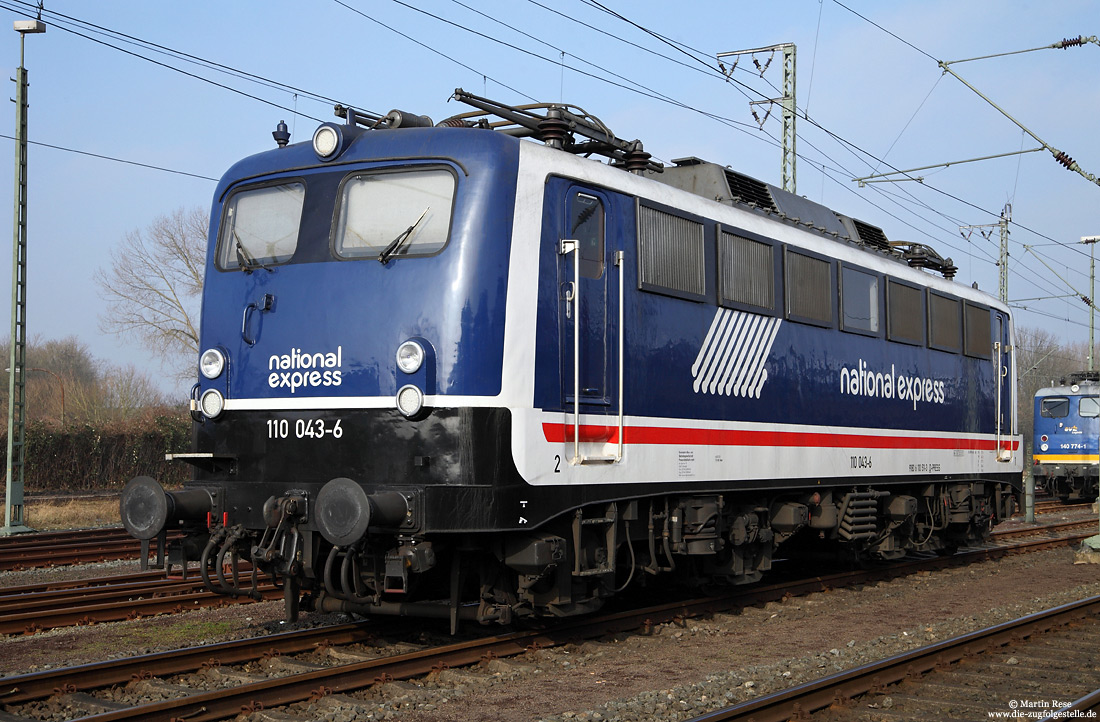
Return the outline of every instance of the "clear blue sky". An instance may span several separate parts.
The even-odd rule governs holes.
[[[163,3],[135,0],[91,3],[74,0],[47,0],[47,33],[27,37],[31,140],[214,178],[241,157],[273,146],[270,132],[285,118],[296,141],[308,140],[319,120],[332,119],[331,103],[305,95],[315,94],[378,113],[397,107],[440,119],[468,109],[447,99],[456,86],[506,102],[563,101],[585,108],[623,138],[639,138],[658,160],[699,156],[779,185],[778,110],[758,129],[749,111],[749,100],[775,96],[782,77],[778,56],[762,80],[743,59],[730,84],[704,66],[722,52],[794,41],[798,48],[797,104],[815,122],[798,121],[798,193],[883,228],[891,239],[926,242],[960,266],[958,280],[997,294],[997,238],[961,237],[958,225],[995,223],[1006,202],[1013,204],[1009,299],[1059,296],[1088,291],[1088,248],[1077,245],[1082,235],[1100,234],[1100,187],[1056,164],[1046,151],[924,172],[925,181],[858,187],[850,178],[1037,147],[1033,140],[953,77],[943,75],[936,62],[1043,47],[1064,38],[1100,34],[1100,7],[1094,2],[957,1],[784,0],[775,2],[603,2],[603,6],[584,0],[439,0],[419,4],[379,0]],[[179,207],[209,206],[215,182],[34,146],[30,147],[29,334],[46,340],[75,334],[103,360],[137,364],[172,390],[164,370],[137,345],[98,332],[103,305],[92,277],[124,235]],[[1041,51],[957,65],[955,70],[1047,142],[1071,155],[1086,171],[1100,176],[1100,45]],[[1016,324],[1046,327],[1067,341],[1087,339],[1087,308],[1076,298],[1024,302]],[[141,47],[73,21],[88,23],[301,89],[302,94],[250,82]],[[0,0],[0,55],[14,76],[20,40],[10,21],[32,15],[13,0]],[[247,97],[67,31],[65,27],[264,100]],[[9,289],[10,243],[0,253],[0,280]],[[0,118],[0,134],[14,136],[14,105]],[[12,171],[0,174],[0,197],[12,198]],[[1,138],[8,162],[14,164],[14,142]],[[1022,245],[1031,245],[1054,270],[1048,269]],[[2,303],[3,327],[6,336],[9,303]]]

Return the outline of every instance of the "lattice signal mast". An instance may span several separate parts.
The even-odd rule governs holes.
[[[757,54],[782,52],[783,77],[782,88],[782,97],[750,102],[750,106],[780,104],[782,110],[781,185],[782,189],[792,193],[796,193],[796,46],[792,43],[785,43],[765,47],[720,53],[716,56],[723,74],[730,78],[737,66],[741,56],[750,55],[761,78],[771,63],[771,58],[762,63],[756,58]],[[771,112],[766,113],[762,121],[753,109],[753,115],[761,126]],[[723,62],[723,58],[735,58],[728,67]]]
[[[9,372],[8,426],[4,525],[0,530],[0,535],[8,535],[32,530],[24,525],[24,514],[25,404],[26,299],[27,199],[27,72],[24,66],[24,44],[26,33],[45,33],[46,25],[39,19],[33,20],[16,20],[13,29],[20,34],[20,63],[15,80],[17,86],[16,103],[16,139],[12,300]]]

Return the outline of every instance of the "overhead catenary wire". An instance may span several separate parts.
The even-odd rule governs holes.
[[[894,38],[928,58],[932,60],[939,65],[940,61],[927,52],[863,15],[850,8],[838,0],[833,0],[834,3]],[[1016,227],[1034,234],[1066,249],[1080,254],[1087,257],[1085,253],[1079,249],[1075,248],[1073,243],[1060,241],[1028,227],[1014,222]],[[983,209],[973,204],[967,203],[976,209],[993,216],[1000,215],[987,209]],[[938,192],[942,192],[932,186],[924,185]],[[966,202],[956,198],[955,200]]]
[[[819,128],[828,135],[834,138],[843,145],[849,145],[854,149],[872,158],[875,157],[854,144],[838,136],[833,132],[826,129],[815,120],[810,118],[803,110],[802,116],[813,125]],[[656,37],[660,38],[662,42],[669,43],[670,41],[662,35],[650,31],[631,21],[620,14],[610,10],[594,0],[581,0],[585,3],[603,9],[610,14],[623,20]],[[1081,251],[1072,247],[1068,244],[1060,241],[1017,222],[1015,226],[1031,233],[1051,241],[1055,244],[1065,248],[1073,248],[1073,250],[1080,253]],[[992,215],[997,215],[987,209],[983,209],[968,201],[966,201],[954,195],[937,188],[925,184],[926,186],[939,193],[951,198],[956,201],[975,208],[983,212]],[[874,23],[867,19],[872,24],[916,50],[924,55],[928,58],[935,61],[935,58],[930,54],[925,52],[891,32],[876,23]],[[800,134],[799,136],[805,143],[804,134]],[[1012,239],[1011,242],[1016,243],[1021,243],[1015,239]],[[822,164],[823,170],[823,177],[825,177],[824,164]],[[991,262],[995,263],[997,262],[990,257]],[[846,9],[850,10],[850,9],[838,2],[840,4]],[[880,159],[879,163],[883,163],[886,161]],[[864,17],[857,13],[853,13],[862,17]],[[945,244],[952,248],[951,244]],[[881,206],[878,206],[881,211]],[[891,164],[885,164],[889,166]]]
[[[428,12],[418,8],[413,7],[401,0],[392,0],[397,4],[458,28],[480,37],[513,49],[517,49],[527,55],[538,58],[546,62],[557,64],[562,61],[552,58],[548,58],[528,50],[520,48],[513,43],[509,43],[476,30],[457,22],[442,17],[436,14]],[[679,107],[699,113],[716,120],[727,123],[737,123],[727,118],[723,118],[716,114],[707,112],[685,103],[670,98],[661,94],[657,94],[644,86],[639,86],[642,90],[633,87],[625,86],[621,83],[610,81],[606,79],[576,68],[570,67],[570,69],[586,75],[634,92],[671,103]],[[601,9],[644,31],[654,37],[661,39],[661,41],[673,47],[678,47],[675,42],[659,34],[649,30],[620,14],[609,10],[604,6],[591,0],[583,0],[588,4]],[[872,203],[886,214],[912,228],[922,234],[937,242],[962,252],[960,249],[940,239],[934,237],[904,221],[894,214],[890,213],[876,204]],[[688,52],[681,49],[683,53],[697,62],[706,68],[707,72],[711,74],[720,73],[720,71],[709,64],[709,62],[691,53],[701,54],[702,51],[692,49],[692,52]],[[836,161],[819,149],[812,143],[807,143],[813,148],[832,163],[838,165]],[[839,181],[835,178],[829,177],[833,181],[850,192],[845,183]],[[769,135],[768,138],[772,140],[772,145],[778,147],[779,142]],[[737,80],[737,85],[742,85],[747,88],[750,87]],[[841,170],[851,175],[850,171],[845,170],[841,165]],[[340,0],[333,0],[342,5],[345,4]],[[932,207],[925,205],[928,209],[937,212]],[[759,95],[759,91],[749,88],[755,93]],[[752,127],[747,124],[737,124],[747,127]],[[523,33],[526,37],[531,37],[528,33]],[[556,46],[551,46],[556,50],[561,50]],[[514,30],[516,29],[511,26],[506,26]],[[409,37],[408,35],[401,33],[405,37]],[[609,72],[604,69],[599,68],[605,72]],[[356,12],[363,14],[360,10]],[[492,19],[495,23],[499,21]],[[753,137],[758,137],[753,133]]]
[[[800,116],[808,122],[817,127],[845,147],[850,146],[853,150],[857,151],[868,158],[876,160],[878,164],[876,168],[880,165],[884,164],[892,168],[894,167],[883,159],[876,158],[874,155],[827,129],[810,116],[803,110]],[[602,9],[614,16],[617,17],[660,39],[666,43],[673,43],[668,38],[645,28],[617,13],[608,9],[604,6],[594,0],[581,0],[585,3]],[[916,50],[930,59],[935,60],[933,56],[905,40],[876,23],[857,13],[841,3],[836,3],[875,26],[909,46]],[[987,209],[982,208],[953,194],[947,192],[928,184],[922,184],[938,193],[942,194],[951,199],[969,206],[986,214],[997,216],[999,215]],[[1021,229],[1032,233],[1040,237],[1051,241],[1056,244],[1083,254],[1083,252],[1064,242],[1060,242],[1053,238],[1017,222],[1015,226]],[[918,201],[922,205],[938,213],[943,214],[927,205]],[[806,142],[803,134],[799,134],[800,139]],[[829,158],[828,154],[823,154],[825,158]],[[873,204],[877,207],[882,210],[880,206]],[[821,151],[811,144],[816,150]],[[894,168],[895,172],[901,172]],[[803,157],[800,153],[798,157]],[[990,259],[995,263],[995,259]],[[1014,240],[1012,242],[1018,242]],[[950,246],[950,244],[944,244]],[[913,196],[907,193],[908,195]]]
[[[56,26],[61,30],[142,60],[222,89],[288,112],[294,114],[299,112],[291,108],[262,97],[213,80],[200,75],[127,49],[88,34],[60,24]],[[13,10],[12,6],[4,4],[14,0],[5,0],[0,3],[0,8]],[[302,115],[318,122],[324,122],[320,119],[301,112]]]
[[[563,70],[567,67],[564,62],[564,58],[567,52],[563,49],[525,31],[487,14],[459,0],[451,0],[451,2],[472,12],[485,19],[498,24],[523,36],[558,52]],[[567,53],[572,57],[617,79],[643,89],[657,97],[667,102],[684,107],[684,105],[670,96],[648,87],[601,66],[576,54]],[[445,22],[455,24],[450,21],[417,8],[399,0],[394,0],[398,4],[418,11]],[[480,33],[476,33],[484,37],[512,48],[516,47],[499,39]],[[547,59],[540,56],[534,53],[534,58]]]
[[[711,113],[656,91],[638,82],[613,73],[604,68],[591,64],[596,68],[618,79],[613,80],[562,62],[560,58],[548,57],[472,28],[410,4],[401,0],[391,0],[391,2],[494,43],[498,44],[554,66],[560,66],[582,75],[639,95],[671,104],[684,109],[706,116],[735,128],[752,129],[752,125]],[[353,9],[341,0],[332,0],[337,3],[367,17],[363,12]],[[519,91],[514,91],[533,101],[533,97]],[[581,59],[577,54],[569,53],[570,57]],[[529,34],[523,33],[528,37],[534,37]],[[404,37],[410,37],[401,32]]]
[[[81,155],[88,156],[100,159],[144,168],[174,174],[205,180],[217,182],[218,178],[203,175],[144,163],[62,146],[36,141],[27,140],[28,144]],[[15,140],[13,136],[0,133],[0,138]]]
[[[337,104],[350,105],[349,103],[267,77],[151,41],[56,11],[43,8],[42,13],[59,29],[66,30],[71,25],[93,33],[114,39],[176,59],[282,92],[333,105]],[[38,12],[38,5],[24,0],[3,0],[0,7],[7,5],[24,6],[26,12]],[[291,111],[297,116],[297,109]],[[12,10],[16,8],[5,7]]]
[[[691,51],[682,51],[675,45],[675,41],[670,40],[666,37],[659,34],[653,34],[653,37],[660,39],[662,43],[669,45],[669,47],[677,47],[679,53],[680,52],[692,60],[692,62],[698,64],[699,72],[719,73],[716,69],[710,66],[701,58],[697,55],[693,55],[693,52],[700,54],[703,52],[692,49]],[[250,97],[264,103],[285,109],[292,113],[296,113],[296,108],[292,109],[272,102],[268,100],[246,93],[231,87],[227,87],[224,89]],[[874,156],[867,153],[854,144],[849,143],[845,145],[847,142],[834,133],[830,134],[823,127],[822,130],[842,144],[845,147],[849,147],[859,153],[864,153],[869,158],[874,158]],[[1051,241],[1054,244],[1065,247],[1068,245],[1049,237],[1023,225],[1016,223],[1018,224],[1014,224],[1015,227],[1028,232],[1033,233],[1037,236]],[[724,118],[716,114],[708,113],[700,109],[694,108],[687,104],[683,104],[687,108],[701,113],[706,116],[711,117],[720,122],[731,123],[737,123],[730,118]],[[10,10],[12,4],[24,6],[29,6],[29,3],[25,3],[18,0],[5,0],[7,5],[0,4],[0,7],[6,7]],[[341,5],[368,18],[377,23],[378,21],[357,10],[346,3],[336,1]],[[757,134],[753,133],[752,136],[756,138],[772,144],[775,144],[774,138],[765,134],[764,138]],[[827,174],[823,174],[823,178],[828,177],[832,182],[846,188],[850,193],[851,189],[834,177],[828,176]],[[303,97],[323,97],[309,91],[297,89],[302,92]],[[394,28],[389,28],[387,25],[387,29],[402,35],[416,42],[416,40],[407,34],[402,33]],[[968,204],[972,207],[984,213],[988,213],[994,216],[993,212],[979,207],[973,204]],[[525,95],[512,88],[510,88],[499,81],[495,79],[492,81],[521,95]],[[608,12],[600,3],[594,2],[586,2],[591,6],[596,7]],[[438,53],[448,59],[472,70],[473,69],[456,60],[445,55],[446,54]],[[966,201],[956,197],[949,193],[945,193],[944,195],[957,201],[958,202],[966,203]],[[129,52],[124,48],[120,48],[114,44],[106,43],[105,44],[122,52]],[[165,66],[175,71],[190,75],[190,74],[177,68],[174,68],[170,65],[165,64]],[[935,213],[942,215],[944,215],[939,211],[926,204],[922,205]],[[744,84],[735,84],[739,92],[746,92]],[[221,87],[226,87],[222,84],[216,83],[207,79],[201,78],[201,76],[198,78],[204,82],[210,82]],[[905,204],[909,202],[900,198],[896,198],[890,202],[896,202]],[[830,163],[834,166],[839,165],[829,157],[826,153],[821,155],[830,160]],[[157,63],[157,61],[146,57],[140,54],[136,54],[137,56],[147,60],[147,61]],[[917,217],[921,223],[929,223],[929,219],[922,218],[918,215]],[[195,62],[211,62],[200,59],[196,56],[190,56],[196,59]],[[934,237],[922,230],[917,231],[930,238]],[[811,120],[807,114],[807,119],[813,124],[822,127],[812,119]],[[879,204],[871,203],[876,207],[885,212],[885,210]],[[751,128],[750,124],[744,123],[746,124],[739,124],[744,128]],[[682,61],[676,60],[679,64],[686,66],[690,65]],[[574,70],[577,72],[584,72],[583,70],[570,67],[570,70]],[[943,243],[942,239],[935,238],[936,244]],[[925,187],[929,187],[937,192],[940,190],[926,184]],[[810,147],[815,149],[815,151],[820,153],[821,151],[811,144]],[[916,230],[912,224],[906,223],[907,226]],[[289,88],[293,86],[284,86],[279,83],[279,87]],[[670,100],[658,98],[662,102],[668,102]],[[311,116],[302,115],[305,117],[309,117],[315,120],[320,120]],[[896,219],[898,218],[895,214],[887,214]],[[84,34],[78,32],[77,34],[83,37],[88,37]],[[144,42],[136,38],[134,38],[134,42]],[[912,213],[912,209],[906,209],[906,213]],[[108,29],[103,29],[103,32],[113,32]],[[97,42],[102,42],[94,38],[88,38]],[[820,163],[821,167],[826,167],[826,163]],[[1013,243],[1018,243],[1017,239],[1013,239]],[[947,244],[949,247],[957,249],[958,248]],[[482,75],[486,75],[479,71],[475,71]],[[262,79],[266,81],[275,82],[268,79]],[[553,59],[555,63],[560,62],[556,59]],[[884,198],[890,194],[883,194]],[[846,9],[850,9],[845,6],[841,5]],[[662,55],[661,57],[665,57],[667,60],[667,56]],[[590,74],[595,78],[595,74]],[[421,43],[426,47],[428,45]],[[171,51],[175,53],[180,51]],[[232,77],[241,77],[235,75]],[[939,230],[943,231],[944,229],[940,228]],[[944,216],[945,218],[949,218],[948,216]],[[133,38],[133,36],[129,36],[128,37]],[[237,69],[230,69],[234,71]],[[595,30],[599,31],[601,30],[597,29]],[[530,97],[529,95],[524,97]],[[755,93],[756,91],[751,91]]]
[[[595,0],[581,0],[586,4],[596,7],[613,16],[654,37],[659,39],[663,43],[678,47],[676,42],[631,20],[620,13],[611,10]],[[877,158],[872,154],[856,145],[827,130],[814,119],[808,116],[804,109],[799,116],[825,132],[831,137],[837,140],[844,147],[849,147],[865,157],[864,162],[868,162],[866,158],[874,160],[880,165],[884,164],[893,167],[882,159]],[[962,253],[962,250],[942,239],[935,238],[931,235],[917,229],[910,224],[903,221],[895,215],[887,211],[878,204],[872,203],[870,204],[891,217],[918,231],[939,243],[958,251]],[[848,173],[849,177],[853,174],[846,169],[832,157],[825,153],[816,145],[810,142],[806,139],[804,134],[799,134],[800,140],[808,145],[827,159],[835,166],[839,166],[844,172]],[[946,219],[958,223],[958,219],[953,219],[925,203],[918,200],[910,194],[906,192],[917,204],[933,212],[941,215]],[[703,64],[712,72],[716,69],[709,65],[709,61],[704,61],[692,54],[680,48],[684,54],[696,59],[696,61]],[[968,203],[962,199],[942,191],[938,191],[959,202]],[[830,177],[834,182],[850,191],[846,184],[834,178]],[[886,195],[883,190],[875,188],[874,191],[882,195]],[[984,212],[989,212],[973,204],[968,204]],[[699,51],[692,48],[693,52],[701,55],[703,51]],[[806,159],[802,153],[798,153],[798,157]],[[995,259],[989,256],[989,260],[995,263]],[[745,85],[739,82],[738,85]],[[868,199],[864,198],[865,202]],[[752,92],[759,92],[754,90]],[[932,190],[939,190],[934,188]]]
[[[806,99],[804,107],[804,112],[809,113],[809,109],[812,92],[814,75],[816,68],[816,60],[818,45],[820,37],[820,31],[824,5],[824,0],[818,0],[819,6],[819,10],[811,59],[810,77],[806,94]]]
[[[731,119],[721,117],[716,114],[710,114],[703,111],[699,111],[696,108],[697,112],[701,112],[705,115],[707,115],[715,119],[728,124],[736,124],[736,121],[732,121]],[[338,0],[336,0],[339,4],[375,22],[379,22],[375,18],[371,17],[360,11]],[[415,42],[415,39],[410,36],[406,34],[402,33],[394,28],[381,23],[379,23],[388,29],[404,36]],[[305,93],[309,94],[309,91],[302,91],[302,89],[297,88],[293,88],[293,86],[282,86],[284,87],[291,88],[296,91]],[[671,102],[676,103],[678,101],[673,100],[667,96],[662,97],[664,98],[658,98],[664,100],[667,102]],[[135,37],[123,34],[126,37],[134,40],[138,42],[148,42],[146,41],[142,41],[139,39],[133,38]],[[123,52],[129,52],[124,49],[118,48],[114,45],[108,44],[108,46],[113,47],[122,51]],[[749,124],[738,124],[745,128],[752,127]],[[21,0],[6,0],[9,2],[14,2],[19,3]],[[708,71],[714,72],[714,68],[707,66]],[[444,54],[440,53],[440,54],[449,59],[454,61],[455,60]],[[678,104],[682,107],[691,107],[679,102]],[[293,113],[297,113],[296,109],[286,109]],[[654,93],[650,93],[651,97],[661,95]],[[207,61],[202,59],[198,59],[205,63],[208,63],[212,61]],[[773,143],[777,143],[778,142],[768,136]],[[172,68],[178,71],[187,74],[186,71],[179,71],[179,69]],[[579,72],[585,72],[578,69],[570,68]],[[155,44],[150,44],[156,47],[160,47],[162,48],[165,46],[158,46]],[[262,102],[266,102],[271,103],[263,99],[258,99]],[[142,57],[144,59],[149,59],[142,56],[138,53],[138,57]],[[317,96],[317,94],[310,94],[316,97],[324,97],[322,96]],[[104,29],[105,32],[114,32],[116,31],[111,31]],[[265,81],[274,82],[269,79],[264,79]],[[473,69],[468,66],[463,66],[471,70]],[[192,58],[197,58],[197,56],[188,56]],[[234,89],[230,89],[236,92],[241,92]],[[256,97],[249,94],[245,94],[251,97]],[[699,62],[703,62],[697,58],[695,59]],[[80,33],[77,33],[85,37],[88,37]],[[150,62],[158,62],[154,60],[150,60]],[[285,106],[277,106],[285,109]],[[828,155],[824,155],[824,157],[828,158]],[[666,39],[665,42],[671,42]],[[171,51],[177,53],[180,51]],[[499,85],[499,81],[494,80],[494,82],[498,82]],[[319,120],[320,119],[312,118],[315,120]],[[94,26],[98,28],[102,26],[100,26]],[[93,37],[89,39],[95,40]],[[518,47],[514,45],[510,47]],[[760,137],[755,135],[754,135],[754,137]],[[687,54],[691,57],[690,53]],[[237,69],[231,69],[235,71]],[[811,143],[811,147],[815,147],[812,145]],[[834,182],[837,182],[834,178]],[[226,66],[220,66],[223,67],[228,67]],[[310,116],[304,116],[307,117],[312,117]],[[170,65],[166,67],[171,67]],[[221,85],[220,83],[216,85]],[[416,8],[411,8],[414,9]],[[835,165],[835,161],[834,162]]]
[[[663,35],[641,25],[621,14],[608,8],[596,0],[581,0],[583,3],[602,10],[608,14],[621,20],[659,40],[664,43],[677,48],[686,55],[705,65],[713,71],[716,70],[707,63],[691,53],[678,46],[676,42]],[[864,161],[870,165],[870,161],[892,168],[896,172],[900,172],[897,168],[852,142],[847,140],[823,126],[815,119],[806,114],[804,109],[800,109],[799,117],[822,131],[845,147],[869,160]],[[948,192],[926,183],[923,186],[952,200],[973,208],[978,211],[999,218],[999,213],[984,208]],[[850,11],[929,58],[935,60],[933,56],[901,38],[888,30],[856,13],[840,2],[836,3]],[[1020,223],[1014,223],[1016,227],[1034,234],[1037,236],[1072,249],[1078,253],[1082,251]],[[940,213],[926,204],[916,201],[934,212]],[[801,142],[806,142],[804,133],[800,133],[799,138]],[[835,160],[824,154],[823,155],[836,165]],[[701,55],[702,51],[691,49],[692,51]],[[799,157],[803,157],[800,152]]]
[[[711,66],[708,62],[695,55],[680,48],[675,42],[660,34],[647,29],[622,15],[608,9],[601,4],[592,0],[582,0],[584,3],[602,10],[613,16],[617,17],[648,34],[658,39],[662,42],[680,50],[685,55],[707,68],[709,72],[721,72]],[[518,47],[513,44],[504,42],[480,32],[467,27],[459,23],[441,18],[433,14],[425,12],[415,8],[411,8],[408,4],[395,0],[399,4],[403,5],[417,11],[436,18],[451,25],[462,29],[477,35],[513,48]],[[844,147],[848,147],[852,150],[868,158],[875,159],[875,156],[864,150],[855,144],[842,138],[836,134],[826,129],[815,120],[807,118],[812,124],[822,129],[826,134],[840,142]],[[997,215],[987,209],[984,209],[976,205],[956,196],[926,184],[925,186],[931,188],[935,191],[944,195],[956,201],[970,206],[982,212],[992,215]],[[934,238],[925,232],[917,230],[924,235],[929,235],[937,244],[941,244],[961,252],[957,247],[938,238]],[[1055,242],[1055,239],[1028,228],[1026,226],[1016,223],[1018,228],[1036,233],[1039,236]],[[921,202],[914,199],[917,203],[940,215],[944,215],[941,212],[933,208],[926,203]],[[560,60],[552,58],[542,58],[547,62],[552,62],[556,65],[560,63]],[[579,70],[575,68],[569,68],[586,74],[590,77],[601,79],[594,74]],[[708,113],[695,108],[690,108],[698,112],[713,117],[715,114]],[[982,252],[990,262],[995,263],[997,262],[985,252]],[[523,53],[540,57],[531,51],[520,49]],[[903,223],[896,215],[887,212],[887,214]],[[833,182],[843,186],[844,184],[839,182],[834,178],[830,178]],[[944,217],[954,221],[957,225],[959,219],[951,219],[947,216]],[[871,204],[886,212],[881,206],[871,203]],[[611,83],[615,85],[622,87],[622,83]],[[700,54],[702,52],[692,49],[694,53]],[[626,88],[635,92],[642,92],[631,88]],[[828,154],[823,154],[825,158],[829,158]],[[687,105],[680,103],[681,108]],[[913,227],[911,224],[905,223],[909,227]],[[652,95],[643,92],[642,95]],[[835,164],[835,160],[831,159],[829,160]],[[611,82],[604,79],[602,79],[606,82]],[[810,144],[815,149],[817,147]],[[752,90],[755,92],[759,94],[758,91]],[[881,159],[877,159],[881,163]]]
[[[484,78],[491,80],[498,85],[519,95],[533,102],[538,100],[534,98],[492,76],[477,70],[471,66],[407,34],[350,5],[342,0],[333,0],[333,2],[358,15],[414,43],[419,46],[452,62]]]

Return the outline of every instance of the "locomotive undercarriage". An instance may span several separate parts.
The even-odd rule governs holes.
[[[267,575],[283,586],[288,618],[296,619],[301,591],[306,608],[364,614],[449,618],[454,629],[460,620],[507,624],[522,618],[571,616],[596,611],[608,598],[632,585],[732,585],[756,582],[769,567],[778,547],[791,555],[824,551],[858,561],[888,561],[912,552],[952,553],[959,546],[981,540],[998,521],[1012,515],[1016,500],[1008,485],[990,481],[933,482],[895,486],[834,487],[816,491],[695,493],[592,504],[552,520],[537,530],[495,534],[433,535],[368,533],[348,544],[333,546],[305,526],[307,498],[294,494],[269,499],[263,511],[268,528],[261,533],[234,526],[212,525],[201,554],[203,576],[210,588],[226,595],[257,595],[256,582]],[[253,570],[245,580],[238,571],[238,560],[252,561]]]
[[[596,611],[608,598],[632,586],[749,584],[771,568],[775,551],[802,558],[824,554],[859,562],[889,561],[913,552],[952,553],[960,546],[982,540],[996,523],[1014,513],[1016,498],[1010,484],[993,481],[936,481],[918,483],[823,487],[816,490],[694,492],[589,504],[552,519],[533,531],[425,535],[399,530],[409,502],[394,491],[369,497],[374,523],[366,534],[356,531],[333,545],[310,522],[310,493],[291,490],[263,504],[263,530],[208,517],[206,526],[197,518],[183,527],[184,539],[173,543],[166,560],[171,564],[197,560],[206,586],[218,594],[259,597],[259,582],[268,577],[283,589],[287,619],[296,620],[300,604],[319,611],[443,618],[455,629],[460,620],[507,624],[523,618],[571,616]],[[180,496],[174,504],[185,507],[189,498]]]
[[[1098,478],[1096,466],[1069,464],[1037,465],[1032,468],[1038,487],[1043,488],[1050,494],[1064,503],[1096,501],[1098,494]]]

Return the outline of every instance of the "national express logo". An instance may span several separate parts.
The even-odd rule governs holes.
[[[271,355],[269,359],[269,386],[274,389],[281,388],[289,388],[292,394],[301,388],[340,386],[342,382],[342,346],[338,346],[335,352],[304,353],[302,349],[292,348],[288,354]]]
[[[840,390],[844,394],[874,398],[895,399],[911,402],[915,411],[918,403],[928,403],[941,404],[945,403],[945,382],[928,378],[914,377],[897,374],[892,363],[889,372],[873,372],[869,370],[866,363],[860,358],[857,368],[842,368],[840,376]]]
[[[720,308],[715,315],[692,368],[693,388],[696,393],[753,398],[759,398],[768,375],[765,365],[782,322],[778,319]]]

